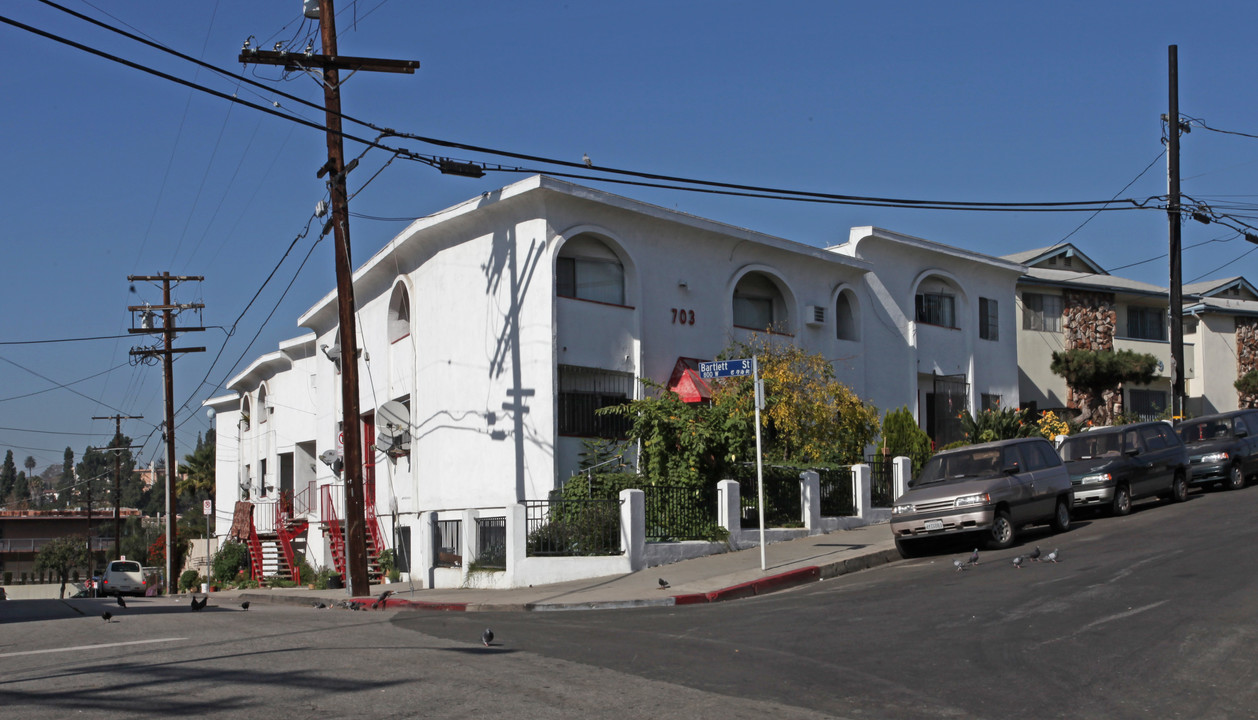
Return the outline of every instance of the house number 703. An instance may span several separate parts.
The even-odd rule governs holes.
[[[695,314],[694,310],[689,310],[678,308],[672,308],[672,318],[673,324],[691,325],[695,325]]]

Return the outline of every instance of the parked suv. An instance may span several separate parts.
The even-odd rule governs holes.
[[[1006,548],[1013,544],[1019,526],[1036,523],[1049,523],[1058,533],[1070,527],[1071,488],[1069,475],[1052,445],[1042,438],[1023,438],[969,446],[937,454],[929,460],[904,494],[894,501],[891,527],[897,548],[903,557],[910,557],[930,538],[973,533],[993,548]]]
[[[1128,515],[1133,500],[1153,496],[1169,499],[1176,502],[1182,501],[1187,497],[1188,454],[1180,438],[1167,422],[1156,421],[1095,429],[1067,437],[1057,449],[1066,464],[1073,487],[1074,509],[1095,506],[1104,508],[1114,515]]]
[[[105,596],[129,594],[139,596],[145,596],[145,584],[140,563],[134,561],[116,560],[109,563],[101,578],[101,585],[100,594]]]
[[[1247,478],[1258,472],[1258,410],[1239,410],[1230,412],[1205,416],[1182,422],[1177,429],[1182,440],[1186,444],[1190,462],[1189,484],[1221,484],[1232,490],[1243,488]]]

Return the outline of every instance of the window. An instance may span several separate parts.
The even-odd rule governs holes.
[[[1050,332],[1061,332],[1062,304],[1062,296],[1034,293],[1023,293],[1023,329]]]
[[[1165,411],[1167,407],[1167,392],[1154,390],[1130,389],[1127,394],[1130,405],[1130,412],[1142,420],[1153,420],[1159,418]]]
[[[836,338],[842,340],[859,341],[859,329],[853,293],[849,290],[843,290],[836,299],[835,312]]]
[[[1166,312],[1162,308],[1128,307],[1127,320],[1128,338],[1164,341],[1166,337]]]
[[[265,386],[264,386],[259,389],[258,405],[258,423],[266,423],[269,414],[269,408],[267,400],[267,392]]]
[[[951,328],[956,328],[955,311],[955,296],[939,293],[918,293],[916,297],[916,316],[917,322]]]
[[[981,409],[984,411],[999,411],[1001,404],[1002,396],[997,394],[982,393],[980,396],[981,398]]]
[[[625,305],[624,280],[624,270],[619,258],[604,242],[590,235],[578,235],[564,244],[556,261],[556,295],[563,297],[620,305]]]
[[[433,525],[433,547],[436,555],[434,565],[438,567],[462,567],[462,531],[461,520],[454,519],[452,520],[437,520]]]
[[[601,415],[595,412],[600,408],[623,404],[632,399],[634,378],[631,374],[608,371],[595,368],[561,365],[558,369],[559,392],[558,397],[558,433],[562,435],[619,439],[626,437],[632,421],[628,418],[616,415]]]
[[[394,290],[388,307],[387,330],[389,343],[393,343],[409,336],[410,332],[410,318],[409,295],[404,285],[398,284]]]
[[[751,272],[743,276],[736,285],[733,295],[733,322],[735,326],[757,330],[767,330],[771,329],[781,332],[789,332],[783,297],[776,284],[765,273]]]
[[[998,302],[994,299],[979,297],[979,334],[981,339],[996,341],[999,340]]]

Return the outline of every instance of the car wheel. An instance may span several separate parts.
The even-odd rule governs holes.
[[[902,558],[907,559],[918,557],[921,553],[921,548],[924,541],[918,540],[905,540],[895,537],[895,546]]]
[[[1051,522],[1051,526],[1054,531],[1059,533],[1069,531],[1071,524],[1071,518],[1069,505],[1065,498],[1058,498],[1054,516]]]
[[[1121,484],[1116,486],[1111,508],[1111,514],[1115,516],[1124,516],[1130,513],[1131,509],[1131,499],[1129,490],[1126,485]]]
[[[1230,467],[1227,489],[1232,490],[1238,490],[1245,487],[1245,477],[1239,464]]]
[[[1016,531],[1007,510],[999,510],[996,514],[989,532],[987,544],[990,549],[1006,549],[1014,543]]]
[[[1172,482],[1171,495],[1171,501],[1176,503],[1183,502],[1187,499],[1188,491],[1187,485],[1182,471],[1177,471]]]

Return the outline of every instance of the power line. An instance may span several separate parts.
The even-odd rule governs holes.
[[[8,346],[11,345],[24,345],[47,344],[92,341],[114,339],[120,339],[130,337],[127,335],[108,335],[106,336],[97,336],[70,338],[17,341],[0,341],[0,345]]]

